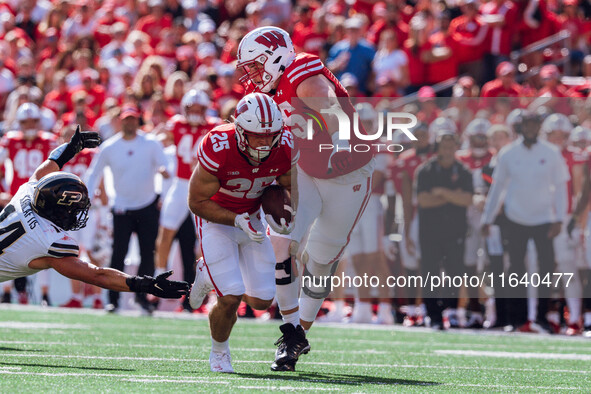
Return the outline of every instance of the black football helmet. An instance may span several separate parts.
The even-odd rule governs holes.
[[[91,205],[87,188],[78,176],[65,172],[53,172],[40,179],[35,187],[32,205],[34,211],[42,217],[50,221],[57,226],[66,231],[74,231],[85,227],[88,219],[88,211]]]

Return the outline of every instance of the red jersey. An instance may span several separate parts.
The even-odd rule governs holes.
[[[416,149],[413,148],[401,153],[399,158],[402,162],[401,166],[403,171],[407,173],[411,181],[413,181],[416,169],[422,164],[428,160],[435,154],[431,151],[424,152],[417,154]]]
[[[490,43],[489,50],[492,55],[502,55],[509,56],[511,52],[512,40],[518,19],[517,8],[512,1],[508,0],[499,5],[495,1],[491,1],[482,5],[479,10],[483,16],[490,15],[499,15],[504,17],[504,25],[501,27],[494,27],[489,30],[489,37]]]
[[[85,148],[72,159],[63,166],[62,171],[71,173],[83,179],[85,176],[88,169],[97,150],[98,149],[91,149]]]
[[[457,76],[458,72],[457,67],[458,67],[456,50],[457,44],[450,35],[446,35],[441,32],[437,32],[437,33],[430,35],[428,41],[421,49],[421,51],[429,51],[436,49],[448,48],[451,52],[451,56],[446,59],[426,64],[426,79],[428,84],[435,84]]]
[[[276,93],[273,98],[281,110],[286,124],[291,125],[289,118],[295,109],[300,114],[308,112],[302,108],[296,109],[292,104],[302,107],[302,103],[292,103],[292,99],[297,97],[297,88],[299,84],[308,78],[317,75],[324,75],[334,86],[336,96],[346,100],[339,101],[344,112],[350,115],[349,119],[353,119],[352,115],[355,111],[349,97],[348,93],[335,76],[326,68],[318,57],[307,53],[300,53],[285,70],[276,89]],[[330,149],[319,150],[321,144],[332,144],[331,134],[321,131],[314,134],[313,139],[308,140],[303,133],[296,134],[296,147],[302,158],[299,163],[302,170],[312,177],[323,179],[330,179],[345,174],[335,171],[329,172],[329,160],[332,153]],[[373,158],[373,151],[367,152],[355,152],[351,154],[353,162],[347,173],[354,171],[366,165]],[[371,144],[371,141],[362,141],[351,132],[350,145],[361,144]],[[363,134],[367,134],[360,122],[359,131]]]
[[[456,154],[456,159],[458,160],[471,170],[473,177],[473,181],[474,191],[484,193],[487,188],[483,181],[482,172],[482,168],[488,164],[491,160],[494,154],[489,150],[484,156],[480,157],[473,156],[469,149],[462,151],[458,151]]]
[[[489,28],[481,21],[479,15],[474,18],[470,18],[464,15],[462,15],[453,19],[450,24],[449,33],[453,40],[457,42],[457,61],[460,63],[475,61],[481,59],[485,52],[486,48],[485,44]]]
[[[284,131],[278,148],[271,153],[267,159],[257,166],[251,164],[243,152],[238,148],[234,123],[219,125],[205,135],[198,147],[198,160],[201,167],[218,178],[220,185],[220,189],[211,199],[224,208],[238,214],[247,213],[252,214],[260,210],[261,196],[265,188],[273,183],[277,177],[288,172],[298,159],[298,155],[292,156],[293,142],[293,135],[288,131]]]
[[[167,131],[172,134],[176,146],[177,168],[176,174],[178,178],[189,180],[191,176],[193,168],[196,163],[198,146],[201,138],[217,125],[213,123],[207,123],[203,125],[191,126],[183,115],[175,115],[167,122],[166,127]]]
[[[20,131],[12,131],[5,134],[0,141],[1,152],[0,157],[3,161],[8,158],[12,162],[13,172],[13,178],[10,187],[10,194],[15,195],[19,187],[28,181],[35,171],[43,162],[48,156],[52,149],[56,148],[56,136],[50,133],[40,131],[35,139],[31,140],[25,140],[23,133]]]
[[[568,214],[572,214],[574,196],[573,183],[573,167],[576,165],[586,164],[589,158],[587,152],[572,146],[568,146],[561,151],[563,157],[567,165],[569,172],[570,178],[567,183],[568,203]]]

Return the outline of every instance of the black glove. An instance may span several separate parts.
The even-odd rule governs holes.
[[[573,217],[571,217],[567,226],[567,233],[570,239],[571,237],[572,239],[572,233],[573,231],[576,226],[576,219]]]
[[[54,160],[60,169],[79,152],[86,148],[93,148],[99,146],[101,142],[100,134],[90,131],[80,132],[80,125],[78,125],[74,134],[69,142],[61,145],[52,151],[49,156],[49,160]]]
[[[127,278],[126,281],[130,291],[138,293],[148,293],[163,298],[180,298],[184,295],[187,295],[189,291],[189,283],[182,281],[170,281],[166,279],[174,272],[171,270],[157,276],[156,278],[149,276],[135,276]]]

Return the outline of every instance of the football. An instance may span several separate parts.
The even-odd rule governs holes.
[[[289,193],[285,188],[279,185],[271,185],[266,188],[263,193],[261,202],[264,213],[272,216],[276,223],[280,223],[281,218],[285,219],[288,224],[292,219],[292,213],[284,207],[287,206],[291,206],[291,201]]]

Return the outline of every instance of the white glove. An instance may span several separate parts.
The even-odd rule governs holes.
[[[265,218],[272,230],[279,234],[290,234],[293,230],[295,223],[294,216],[295,218],[295,211],[289,205],[285,205],[285,209],[291,213],[292,219],[289,224],[288,224],[284,218],[281,218],[280,224],[276,223],[272,215],[268,214],[265,215]]]
[[[235,217],[234,223],[235,227],[242,229],[248,236],[252,240],[259,243],[263,242],[266,236],[261,232],[254,229],[251,223],[249,213],[243,213]]]

